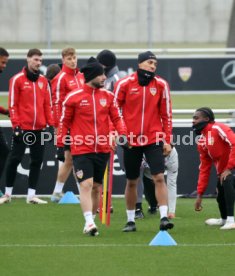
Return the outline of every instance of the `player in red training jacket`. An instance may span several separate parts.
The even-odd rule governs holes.
[[[221,226],[220,229],[225,230],[235,229],[234,216],[234,210],[235,190],[234,186],[235,180],[232,171],[235,167],[235,135],[232,129],[224,124],[215,122],[215,117],[213,111],[207,107],[203,107],[196,110],[193,116],[193,128],[197,135],[201,135],[198,141],[198,149],[200,156],[199,174],[197,188],[197,198],[195,204],[195,211],[202,211],[202,196],[208,185],[212,163],[214,164],[216,169],[218,178],[217,183],[217,200],[221,218],[218,219],[212,218],[205,221],[206,225],[216,225]]]

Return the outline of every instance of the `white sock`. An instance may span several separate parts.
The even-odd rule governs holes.
[[[36,192],[36,190],[34,189],[28,188],[28,191],[27,198],[31,198],[35,196]]]
[[[234,223],[234,216],[227,216],[227,218],[226,222],[229,223]]]
[[[88,211],[83,213],[86,223],[87,224],[93,224],[94,222],[93,218],[92,213],[91,211]]]
[[[127,221],[130,222],[130,221],[135,222],[135,210],[126,210],[127,216]]]
[[[61,182],[57,181],[54,189],[54,193],[62,193],[63,185],[64,187],[64,182]]]
[[[12,195],[13,187],[5,187],[5,194],[9,196],[11,196]]]
[[[166,205],[161,205],[163,206],[159,206],[160,217],[162,220],[163,217],[167,217],[168,206]]]

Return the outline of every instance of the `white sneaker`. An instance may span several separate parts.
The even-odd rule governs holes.
[[[63,193],[53,193],[51,197],[51,202],[58,203],[63,196]]]
[[[46,204],[49,202],[39,199],[38,197],[34,196],[35,197],[27,198],[26,203],[29,204]]]
[[[99,234],[97,226],[93,223],[91,224],[87,224],[89,225],[85,224],[84,230],[83,228],[83,233],[86,234],[93,236],[98,236]]]
[[[205,222],[206,225],[213,226],[223,226],[225,224],[225,220],[224,220],[221,218],[218,219],[214,218],[209,218],[211,219],[207,219]]]
[[[6,195],[3,195],[0,199],[0,204],[9,203],[11,202],[11,197],[10,196],[5,194]]]
[[[235,230],[235,223],[227,222],[221,227],[219,228],[222,230]]]

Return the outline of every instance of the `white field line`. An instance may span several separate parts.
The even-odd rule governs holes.
[[[0,248],[46,248],[55,247],[60,248],[58,247],[64,248],[68,248],[97,247],[147,247],[150,245],[146,244],[0,244]],[[235,243],[213,243],[209,244],[177,244],[178,247],[231,247],[235,246]]]

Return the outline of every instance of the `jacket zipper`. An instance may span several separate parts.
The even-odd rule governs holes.
[[[96,114],[96,110],[95,101],[95,97],[94,92],[95,94],[94,89],[92,95],[93,101],[94,115],[94,122],[95,136],[95,142],[94,140],[95,144],[95,152],[97,152],[97,129]]]
[[[35,82],[33,82],[33,86],[34,90],[33,88],[34,92],[34,117],[33,130],[35,129],[36,121],[37,112],[36,107],[36,89]]]
[[[74,76],[77,86],[77,90],[79,87],[78,80],[76,76],[76,72],[74,75]]]
[[[145,100],[146,92],[146,88],[144,85],[143,90],[143,99],[142,110],[141,125],[141,137],[143,136],[144,128],[144,120],[145,106]],[[142,142],[142,137],[141,140]]]

